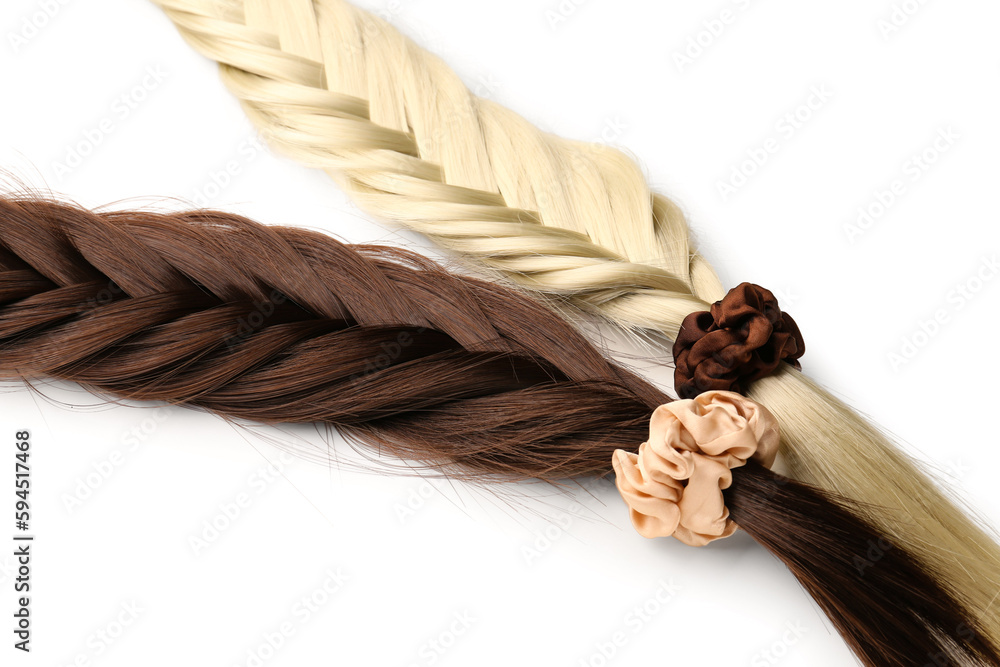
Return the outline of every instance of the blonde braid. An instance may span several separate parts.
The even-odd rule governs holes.
[[[220,63],[223,78],[255,124],[276,148],[308,165],[324,169],[369,213],[425,234],[440,245],[470,257],[527,289],[563,299],[626,327],[675,337],[685,316],[721,298],[725,292],[711,267],[693,248],[684,214],[667,198],[651,193],[638,165],[614,148],[571,141],[543,132],[513,112],[472,94],[449,67],[380,19],[339,0],[156,0],[196,50]],[[981,620],[981,630],[1000,643],[1000,605],[991,605],[1000,587],[1000,550],[994,540],[880,431],[799,372],[784,365],[774,376],[755,382],[748,395],[769,408],[782,423],[782,446],[792,475],[869,505],[872,519],[893,539],[904,543],[953,586]]]

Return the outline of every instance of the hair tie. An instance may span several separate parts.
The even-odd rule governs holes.
[[[779,432],[776,418],[762,406],[736,393],[710,390],[694,399],[676,401],[659,406],[651,416],[649,439],[640,446],[637,454],[616,449],[612,461],[619,491],[629,507],[632,522],[638,532],[646,537],[672,536],[691,546],[700,546],[732,534],[738,526],[730,519],[722,492],[732,484],[732,468],[742,467],[750,457],[766,467],[771,467],[778,450]]]
[[[777,300],[769,290],[745,281],[728,292],[723,299],[714,303],[710,310],[691,313],[684,319],[672,350],[675,363],[675,390],[680,398],[692,398],[706,391],[717,390],[743,392],[749,383],[773,373],[782,360],[800,369],[797,359],[805,353],[804,341],[794,320],[779,309]]]

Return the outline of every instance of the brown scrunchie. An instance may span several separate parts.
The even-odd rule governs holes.
[[[797,359],[805,352],[804,341],[794,320],[780,310],[776,299],[770,291],[759,286],[745,282],[734,288],[721,300],[713,304],[710,311],[693,312],[685,318],[673,347],[675,366],[675,390],[680,398],[688,399],[710,390],[742,392],[750,382],[773,373],[782,360],[800,369]]]

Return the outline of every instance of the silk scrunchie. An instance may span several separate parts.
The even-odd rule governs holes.
[[[804,341],[794,320],[779,309],[777,300],[769,290],[746,282],[734,288],[721,300],[714,303],[709,311],[690,313],[684,320],[673,347],[675,366],[675,390],[680,398],[689,399],[707,390],[743,391],[750,382],[773,373],[782,360],[799,368],[798,358],[805,352]]]
[[[693,399],[675,401],[658,407],[651,416],[649,439],[639,447],[638,454],[615,450],[612,461],[618,489],[630,509],[631,521],[638,532],[645,537],[672,536],[691,546],[701,546],[735,532],[737,526],[729,517],[722,491],[732,484],[731,469],[743,466],[750,457],[767,467],[772,466],[778,450],[779,434],[776,419],[764,407],[736,393],[710,390]]]

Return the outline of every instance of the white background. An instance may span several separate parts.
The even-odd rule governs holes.
[[[33,391],[8,385],[0,396],[0,439],[10,444],[16,429],[31,428],[34,447],[34,651],[28,656],[12,650],[11,550],[0,550],[0,607],[3,665],[254,665],[249,655],[286,622],[294,632],[263,665],[756,665],[848,665],[852,655],[788,572],[742,534],[697,551],[672,540],[645,540],[631,529],[623,505],[608,483],[571,498],[524,487],[497,493],[281,457],[281,448],[344,455],[348,448],[312,429],[238,429],[212,416],[181,410],[110,406],[69,385],[45,384]],[[806,334],[805,370],[906,442],[994,525],[1000,523],[1000,498],[996,495],[998,277],[984,282],[971,300],[955,296],[1000,249],[996,207],[1000,50],[995,34],[1000,6],[985,0],[906,4],[914,13],[888,34],[878,23],[893,16],[892,1],[805,3],[788,1],[686,3],[631,0],[464,2],[457,0],[364,1],[446,60],[475,88],[546,128],[578,139],[609,140],[638,156],[655,187],[677,198],[688,211],[702,248],[730,286],[746,279],[773,288]],[[0,165],[19,180],[95,205],[133,198],[181,197],[277,223],[318,227],[350,240],[401,243],[432,252],[421,238],[387,229],[359,213],[327,177],[247,144],[254,133],[210,63],[194,53],[155,6],[138,0],[66,0],[46,19],[37,0],[7,0],[0,11]],[[197,555],[189,541],[242,493],[250,504]],[[853,240],[845,229],[898,178],[906,191]],[[56,166],[107,117],[112,127],[79,166],[64,174]],[[765,145],[777,149],[727,198],[718,187]],[[348,580],[307,618],[296,601],[315,594],[338,567]],[[947,127],[957,137],[928,169],[912,172],[912,161]],[[807,101],[817,86],[831,94],[793,133],[782,119]],[[112,474],[72,509],[65,501],[118,451]],[[115,628],[125,604],[142,609],[109,646],[97,633]],[[0,488],[12,486],[13,446],[2,447]],[[212,188],[213,177],[233,160],[240,171],[225,187]],[[618,631],[628,640],[604,663],[599,650]],[[915,338],[920,347],[905,363],[894,365],[889,357]],[[678,60],[691,39],[706,45],[687,64]],[[945,316],[931,337],[919,333],[938,310]],[[260,474],[269,460],[283,469],[271,482]]]

